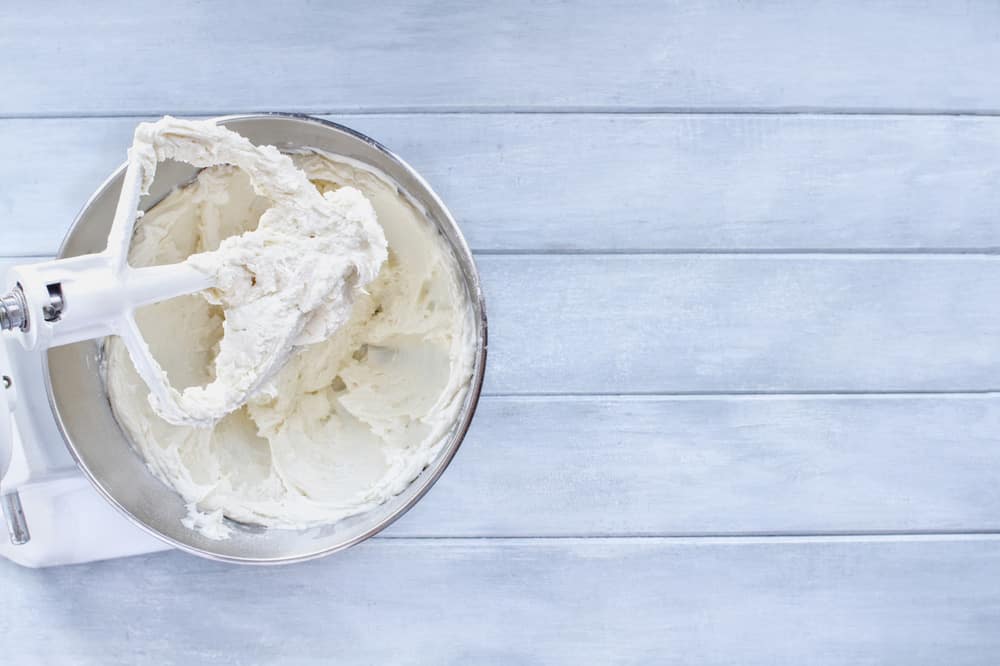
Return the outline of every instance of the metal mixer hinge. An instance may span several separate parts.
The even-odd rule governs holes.
[[[61,283],[56,283],[47,285],[47,289],[49,298],[49,303],[44,306],[42,310],[44,319],[50,322],[58,321],[61,317],[64,307],[64,302]]]
[[[23,291],[19,285],[0,298],[0,330],[26,330],[28,326],[27,305]]]
[[[29,326],[29,321],[27,304],[22,287],[19,284],[7,294],[0,298],[0,330],[19,330],[26,331]],[[61,283],[54,283],[46,286],[48,294],[48,303],[42,307],[42,315],[45,321],[52,322],[58,321],[61,317],[65,306]]]

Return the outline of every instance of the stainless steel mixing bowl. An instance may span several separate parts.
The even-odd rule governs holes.
[[[473,416],[483,380],[486,352],[486,318],[479,277],[470,251],[453,217],[431,188],[411,167],[373,140],[347,128],[312,117],[278,114],[221,117],[217,121],[259,144],[271,144],[283,149],[313,148],[354,159],[385,173],[436,226],[454,251],[475,315],[477,345],[473,378],[456,426],[438,455],[404,492],[369,512],[329,525],[303,530],[268,529],[233,523],[233,536],[227,540],[213,541],[183,526],[180,520],[187,514],[182,497],[151,474],[114,417],[100,372],[100,341],[90,341],[49,350],[46,364],[50,404],[68,447],[81,469],[101,494],[142,528],[180,549],[208,558],[241,563],[287,563],[322,556],[351,546],[379,532],[415,504],[440,476],[458,449]],[[59,256],[64,258],[103,250],[124,175],[124,166],[118,169],[84,206],[63,243]],[[175,186],[191,179],[197,170],[183,163],[167,162],[160,165],[151,193],[140,204],[147,209]]]

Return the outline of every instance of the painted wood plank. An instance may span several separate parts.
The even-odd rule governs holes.
[[[331,118],[374,136],[398,152],[428,178],[456,214],[473,248],[486,251],[709,250],[895,249],[994,250],[1000,242],[1000,118],[952,117],[685,115],[402,115],[340,115]],[[0,162],[0,213],[5,221],[0,234],[3,254],[52,254],[70,222],[98,184],[122,161],[137,118],[99,119],[0,120],[0,142],[7,157]]]
[[[490,322],[490,357],[485,387],[488,393],[789,392],[992,390],[1000,384],[1000,309],[993,306],[1000,281],[1000,257],[854,255],[682,256],[630,255],[551,256],[480,256]]]
[[[42,571],[25,570],[0,562],[6,608],[0,618],[6,661],[22,665],[62,663],[111,665],[115,664],[358,663],[430,664],[639,663],[719,665],[954,664],[958,666],[990,663],[1000,646],[1000,548],[996,538],[919,540],[715,541],[621,540],[461,541],[379,540],[318,562],[281,568],[243,568],[209,563],[176,553]]]
[[[1000,428],[1000,396],[908,396],[669,398],[659,397],[485,398],[460,453],[428,496],[387,532],[394,536],[536,536],[667,535],[973,531],[1000,530],[1000,450],[995,441]]]
[[[489,357],[484,394],[541,394],[961,392],[1000,390],[1000,310],[992,306],[1000,279],[1000,257],[935,255],[486,255],[476,259],[483,279],[490,326]],[[0,270],[20,260],[0,257]]]
[[[104,4],[98,12],[66,0],[35,5],[5,3],[0,14],[0,40],[6,54],[0,66],[0,113],[20,115],[226,112],[240,110],[297,110],[317,112],[360,109],[543,108],[769,108],[992,110],[1000,108],[1000,86],[989,65],[1000,61],[1000,36],[992,28],[1000,18],[1000,7],[986,0],[942,4],[917,0],[794,3],[744,2],[666,3],[650,0],[623,6],[595,0],[569,4],[520,1],[485,5],[460,2],[374,3],[251,2],[239,7],[185,0],[145,7],[140,12],[123,0]]]

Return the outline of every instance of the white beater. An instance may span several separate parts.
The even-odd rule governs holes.
[[[130,159],[105,250],[99,253],[12,267],[8,272],[8,293],[0,299],[0,329],[14,331],[26,350],[34,351],[112,335],[118,335],[125,343],[140,376],[158,399],[169,401],[169,387],[141,335],[134,317],[135,310],[146,305],[211,288],[211,277],[186,264],[133,268],[127,262],[129,247],[136,221],[141,188],[142,168]]]
[[[0,300],[0,328],[17,332],[25,349],[32,351],[110,335],[122,338],[140,376],[150,390],[150,403],[161,418],[176,425],[210,426],[248,401],[280,370],[297,348],[325,339],[350,318],[353,302],[376,275],[387,255],[386,240],[371,203],[356,189],[348,186],[322,195],[290,158],[271,146],[255,146],[248,139],[211,121],[182,120],[167,116],[153,123],[140,123],[136,132],[106,249],[96,254],[16,267],[8,272],[9,293]],[[127,262],[140,196],[146,192],[155,174],[157,162],[172,158],[201,168],[229,164],[245,170],[256,192],[273,204],[261,215],[256,229],[223,240],[217,250],[192,254],[184,263],[134,269]],[[207,299],[225,310],[224,332],[214,363],[217,376],[206,385],[175,390],[145,343],[134,317],[137,308],[193,292],[205,292]]]

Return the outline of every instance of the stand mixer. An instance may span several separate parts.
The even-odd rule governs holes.
[[[127,164],[114,173],[86,204],[65,239],[57,260],[8,269],[6,279],[8,293],[0,299],[0,325],[5,331],[0,342],[0,498],[8,534],[0,534],[0,555],[26,566],[51,566],[145,553],[176,547],[208,558],[241,563],[285,563],[326,555],[357,543],[380,531],[418,501],[445,469],[461,443],[473,415],[483,379],[486,348],[486,322],[479,277],[470,252],[454,220],[438,197],[411,167],[371,139],[334,123],[303,116],[267,114],[220,118],[214,121],[238,132],[257,145],[274,145],[283,150],[317,149],[357,162],[391,180],[447,241],[454,252],[475,316],[477,347],[473,377],[457,423],[435,460],[401,493],[375,509],[333,524],[298,530],[278,530],[234,523],[232,538],[215,542],[181,525],[186,511],[182,498],[152,475],[114,419],[103,383],[101,339],[108,335],[121,335],[150,390],[155,393],[163,377],[142,364],[148,352],[131,315],[142,305],[207,288],[206,276],[184,265],[132,269],[125,261],[137,212],[151,207],[175,187],[189,181],[198,170],[180,162],[164,162],[148,196],[139,197],[138,174]]]
[[[136,526],[101,497],[77,466],[63,442],[63,437],[48,406],[42,355],[26,351],[18,341],[6,337],[0,343],[0,362],[4,388],[0,393],[0,455],[9,460],[9,467],[0,482],[0,498],[6,525],[6,535],[0,530],[0,555],[21,565],[39,567],[83,562],[164,550],[170,546]]]
[[[13,267],[6,272],[8,293],[0,298],[0,330],[8,331],[0,346],[0,372],[2,379],[0,407],[0,499],[9,539],[0,539],[0,555],[29,566],[48,566],[166,549],[166,545],[143,533],[113,512],[88,483],[60,442],[62,438],[51,413],[33,408],[47,403],[41,354],[48,348],[118,334],[125,342],[141,375],[153,391],[163,394],[168,390],[154,366],[134,319],[135,308],[209,287],[208,277],[185,265],[132,269],[126,260],[140,200],[140,171],[134,163],[129,163],[104,252]],[[32,517],[30,528],[26,516]]]

